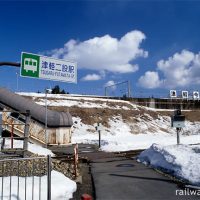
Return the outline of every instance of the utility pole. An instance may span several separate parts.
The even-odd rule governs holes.
[[[130,81],[128,81],[128,96],[130,99],[131,95],[131,90],[130,85]]]
[[[19,82],[18,78],[19,80],[19,75],[17,71],[16,73],[17,85],[17,92],[19,92],[18,88],[19,90],[18,86],[19,88]]]
[[[105,96],[107,96],[107,87],[105,87]]]
[[[46,89],[45,92],[45,138],[46,148],[48,145],[48,135],[47,131],[48,121],[48,116],[47,101],[47,95],[49,92],[50,94],[52,90],[50,89]]]

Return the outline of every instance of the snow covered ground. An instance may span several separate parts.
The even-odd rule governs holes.
[[[51,192],[52,196],[52,200],[65,200],[69,199],[73,197],[73,193],[75,192],[77,188],[76,183],[65,176],[61,173],[54,170],[53,169],[51,176],[52,186],[51,184],[52,190]],[[28,146],[28,150],[33,153],[43,156],[49,155],[54,156],[54,154],[49,150],[40,146],[35,144],[29,143]],[[42,176],[41,180],[42,188],[41,199],[46,199],[47,193],[47,176]],[[9,199],[10,185],[10,177],[4,177],[4,197]],[[17,196],[17,178],[19,177],[12,176],[12,195],[11,195],[13,200],[18,199]],[[27,195],[26,199],[32,199],[32,183],[33,177],[28,177],[27,180]],[[39,199],[39,177],[34,177],[34,195],[36,199]],[[14,148],[22,148],[23,144],[24,143],[20,140],[14,140],[13,145],[14,143]],[[24,187],[20,187],[20,191],[19,196],[20,196],[20,200],[23,200],[25,192]],[[11,144],[11,143],[10,139],[7,139],[5,143],[5,148],[9,148]],[[24,186],[25,182],[25,178],[21,177],[20,178],[20,186]],[[1,179],[3,178],[0,178],[0,188],[2,188],[1,183]]]
[[[149,164],[151,166],[155,168],[158,168],[167,172],[177,177],[190,182],[191,183],[196,185],[200,185],[200,164],[199,166],[200,160],[200,145],[172,145],[166,146],[158,144],[153,144],[152,146],[144,151],[139,155],[138,160],[139,161],[145,164]]]
[[[159,110],[138,106],[126,101],[118,100],[107,99],[94,97],[89,97],[80,95],[56,94],[49,94],[48,97],[49,97],[48,104],[50,106],[59,106],[57,107],[68,106],[66,107],[76,106],[82,108],[95,108],[118,109],[126,111],[127,110],[138,110],[142,109],[148,111],[140,115],[142,116],[131,116],[133,120],[125,120],[120,116],[111,116],[108,120],[109,127],[103,127],[101,134],[102,142],[101,140],[102,147],[100,148],[104,151],[124,151],[138,149],[145,149],[150,147],[153,143],[157,143],[163,145],[171,145],[176,144],[176,133],[175,128],[171,128],[171,122],[170,117],[164,116],[160,116],[156,119],[149,115],[148,112],[149,111],[154,112]],[[80,117],[73,117],[74,125],[72,131],[72,143],[85,143],[98,144],[98,134],[96,130],[94,124],[84,124]],[[200,143],[200,122],[192,122],[186,121],[186,125],[181,134],[181,138],[180,139],[182,144],[189,144]],[[20,93],[20,95],[29,96],[33,97],[38,104],[44,105],[44,98],[45,94],[31,93]]]
[[[68,106],[66,107],[76,106],[82,108],[95,108],[118,109],[126,111],[127,110],[138,110],[142,109],[148,111],[140,116],[132,116],[133,122],[128,121],[124,121],[121,116],[111,116],[108,121],[109,127],[103,127],[102,133],[102,145],[101,149],[105,151],[123,151],[137,149],[145,149],[150,147],[154,143],[166,145],[176,144],[176,133],[175,128],[171,129],[171,122],[170,117],[164,116],[160,116],[156,119],[152,118],[148,113],[149,109],[152,112],[157,110],[134,105],[129,102],[121,100],[116,100],[84,96],[80,95],[56,94],[49,94],[48,97],[49,97],[48,104],[50,106],[59,106],[57,107]],[[72,132],[72,143],[85,143],[98,144],[98,134],[95,130],[94,124],[83,124],[80,117],[73,117],[74,124]],[[200,122],[192,122],[186,121],[186,125],[181,134],[181,143],[185,144],[189,144],[200,143]],[[20,93],[20,95],[29,96],[33,97],[38,104],[44,105],[44,99],[45,94],[37,93]]]
[[[125,123],[119,116],[109,120],[110,128],[103,127],[103,130],[101,132],[101,150],[111,152],[125,151],[129,150],[140,149],[145,149],[150,147],[154,143],[162,144],[163,145],[167,145],[176,144],[177,141],[175,127],[173,130],[170,126],[170,119],[161,117],[160,120],[154,120],[146,122],[144,119],[134,124]],[[72,132],[72,143],[83,143],[98,144],[98,134],[95,129],[95,125],[87,125],[83,123],[79,117],[74,117],[73,119],[75,123],[74,124]],[[182,144],[193,144],[200,143],[200,123],[198,122],[194,123],[186,122],[186,126],[181,134],[180,140]],[[133,134],[134,129],[142,133],[138,134]],[[150,131],[150,126],[152,130],[153,128],[153,132]],[[159,128],[162,127],[164,131]]]
[[[139,157],[140,162],[147,163],[154,167],[161,168],[182,179],[187,180],[193,184],[200,185],[200,165],[199,167],[200,159],[200,145],[192,146],[186,144],[200,144],[200,121],[194,122],[186,121],[185,126],[180,136],[180,141],[181,145],[177,146],[176,132],[175,128],[171,128],[171,122],[170,117],[164,116],[153,117],[147,112],[149,111],[153,112],[158,110],[134,105],[126,101],[114,100],[92,97],[65,95],[49,95],[48,105],[53,106],[63,106],[70,107],[74,106],[82,108],[95,108],[118,109],[126,111],[127,110],[141,110],[141,115],[131,116],[132,121],[128,118],[122,119],[122,115],[116,116],[110,116],[107,127],[102,126],[101,137],[101,150],[111,152],[115,152],[139,149],[147,149]],[[85,143],[98,144],[98,135],[94,124],[84,124],[80,117],[73,117],[74,124],[72,130],[72,143]],[[21,95],[33,97],[38,104],[44,105],[44,94],[31,93],[20,93]]]

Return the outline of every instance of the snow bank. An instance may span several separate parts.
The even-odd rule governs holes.
[[[153,144],[150,148],[142,152],[138,157],[138,161],[147,164],[151,165],[152,167],[161,169],[175,176],[184,180],[186,180],[193,184],[200,185],[200,164],[199,166],[200,160],[200,145],[193,146],[185,145],[174,145],[166,146],[155,144]]]
[[[52,200],[65,200],[69,199],[73,197],[73,194],[76,190],[76,183],[63,175],[63,174],[56,171],[52,171],[52,174],[51,179],[52,183],[51,188],[52,188],[51,192]],[[17,197],[18,176],[12,176],[11,178],[12,182],[11,199],[18,199],[22,200],[25,199],[25,178],[20,176],[19,181],[19,197]],[[5,199],[9,199],[10,191],[10,177],[4,177],[3,180],[3,187],[4,197]],[[41,179],[41,199],[47,199],[47,176],[42,176]],[[33,177],[27,177],[26,179],[27,183],[26,188],[27,186],[26,195],[26,199],[32,199],[32,185]],[[34,199],[39,199],[39,177],[34,177]],[[2,178],[0,178],[0,188],[2,188]]]

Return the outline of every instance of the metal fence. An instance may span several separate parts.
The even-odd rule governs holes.
[[[0,200],[8,200],[6,199],[13,200],[43,200],[48,199],[46,200],[51,200],[51,155],[46,157],[36,157],[28,158],[10,159],[6,159],[0,160]]]

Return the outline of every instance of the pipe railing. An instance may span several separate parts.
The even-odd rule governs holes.
[[[4,61],[6,62],[0,62],[0,66],[9,66],[20,67],[21,64],[17,62],[8,62]]]

